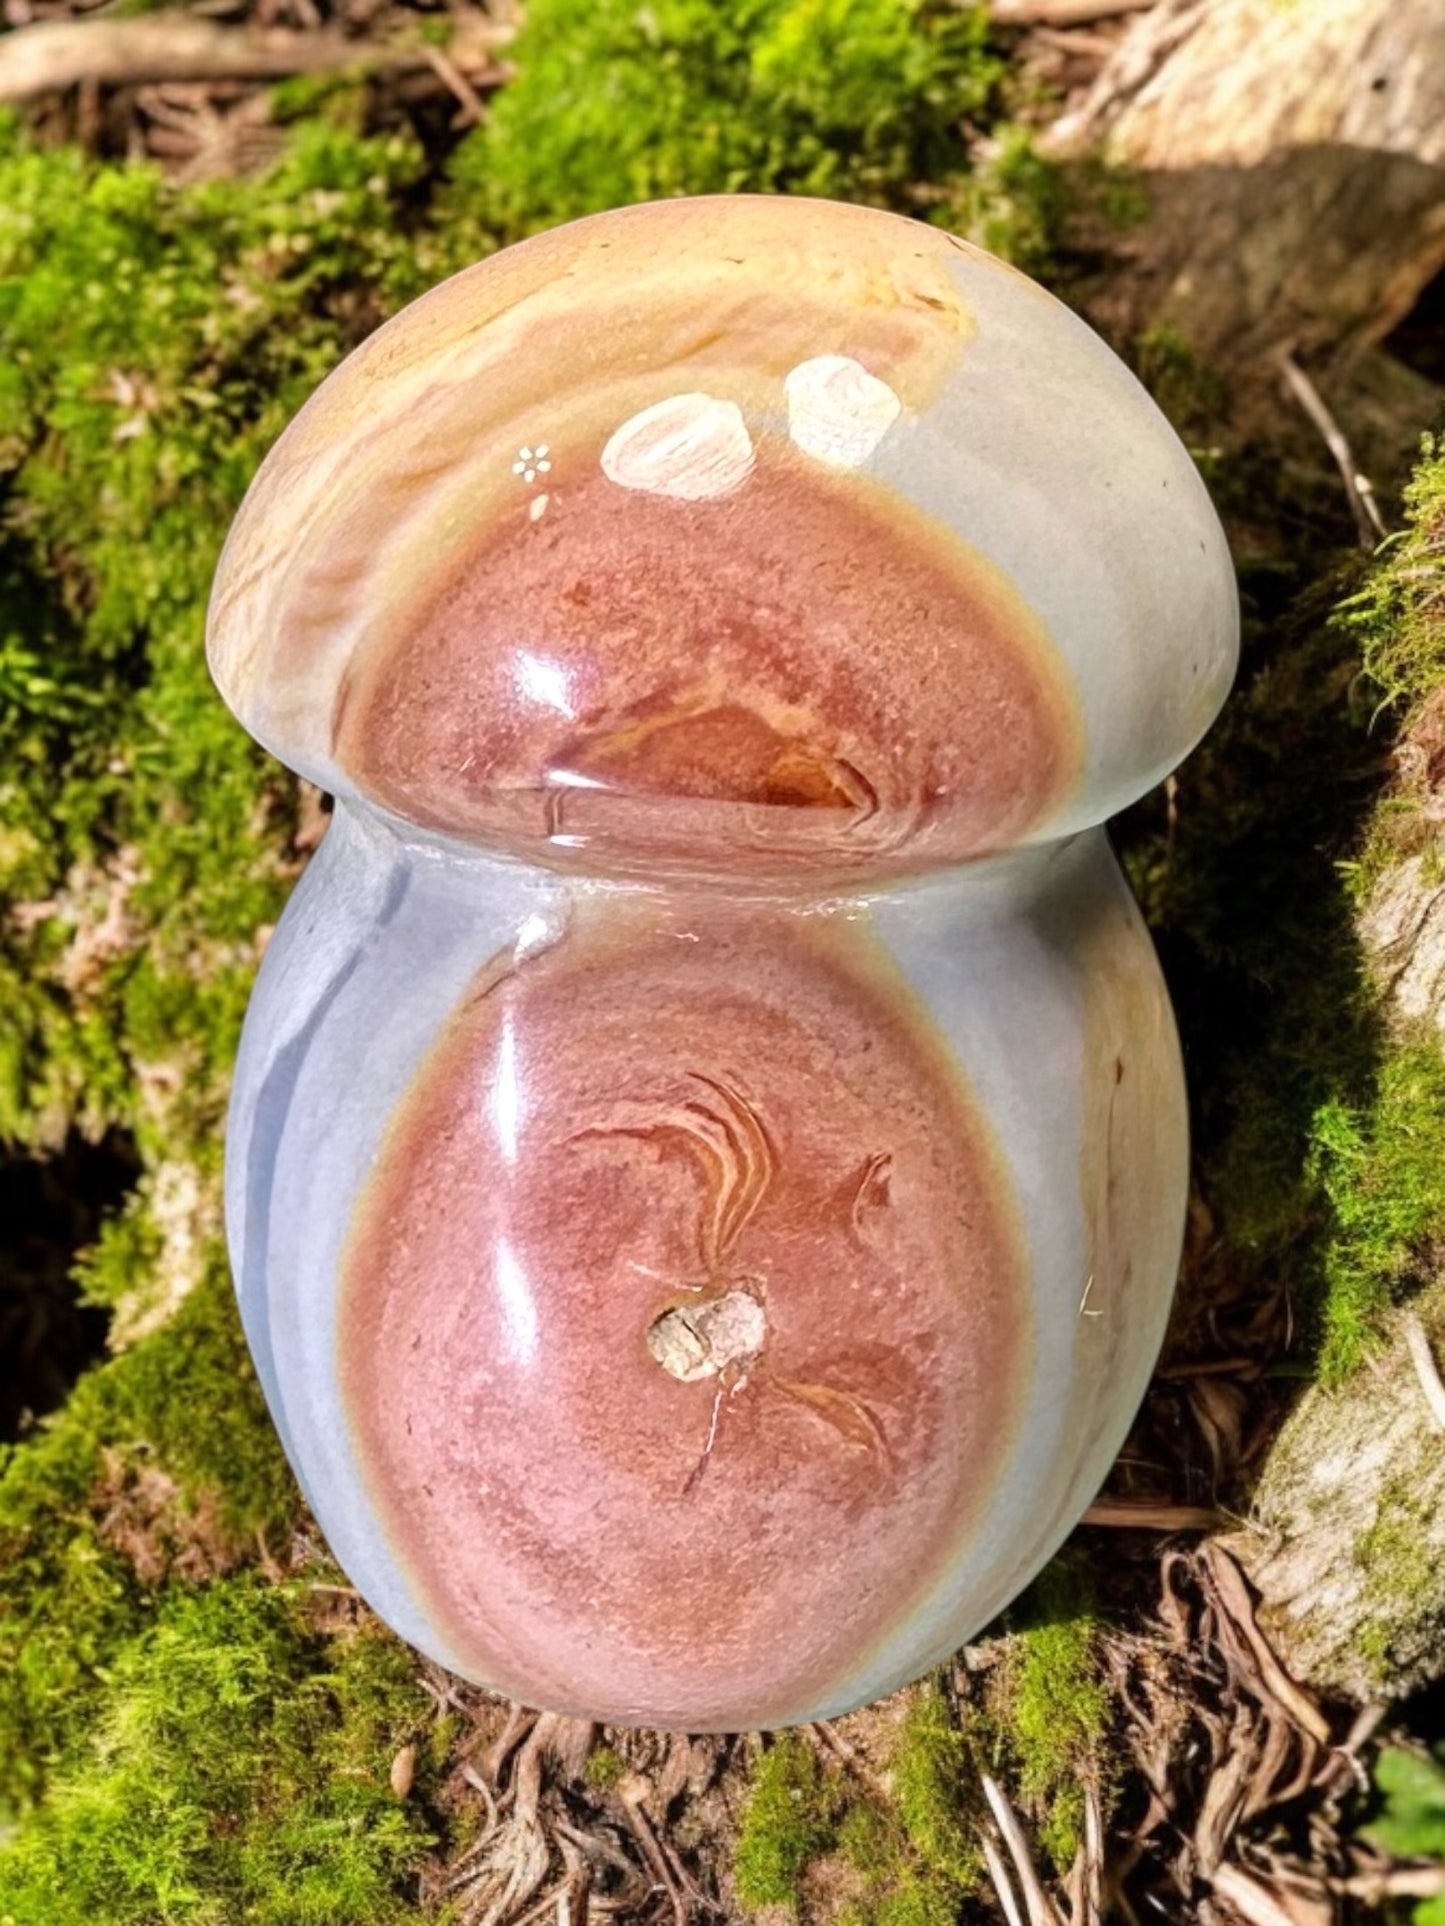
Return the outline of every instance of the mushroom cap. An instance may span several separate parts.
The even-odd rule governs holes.
[[[220,690],[248,730],[304,776],[429,831],[565,866],[807,878],[913,871],[1074,832],[1139,796],[1188,752],[1222,704],[1237,657],[1237,606],[1225,539],[1191,459],[1141,387],[1092,331],[1020,273],[939,229],[873,210],[795,198],[717,197],[638,206],[580,221],[505,250],[432,290],[371,337],[317,390],[264,462],[231,532],[213,588],[207,648]]]

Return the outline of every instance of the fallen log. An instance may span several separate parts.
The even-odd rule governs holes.
[[[1267,1459],[1254,1499],[1251,1528],[1225,1540],[1260,1594],[1259,1622],[1291,1671],[1318,1690],[1368,1703],[1400,1698],[1439,1676],[1445,1651],[1445,1433],[1433,1408],[1430,1385],[1415,1357],[1406,1319],[1378,1358],[1336,1389],[1313,1386],[1302,1395]],[[1445,1358],[1445,1287],[1436,1286],[1411,1314],[1435,1358]]]
[[[1136,175],[1151,204],[1147,219],[1123,238],[1124,264],[1110,292],[1110,324],[1129,336],[1153,326],[1173,329],[1201,360],[1222,369],[1291,352],[1350,358],[1390,334],[1445,262],[1445,51],[1438,0],[1316,0],[1310,5],[1281,5],[1278,0],[1163,0],[1132,23],[1081,105],[1052,128],[1048,144],[1058,156],[1096,154]]]
[[[264,81],[311,73],[422,70],[436,65],[436,50],[414,39],[364,41],[328,29],[306,32],[231,27],[192,15],[165,13],[138,17],[48,21],[27,25],[0,37],[0,104],[17,104],[83,83],[106,86],[169,82]],[[450,65],[474,81],[509,35],[502,27],[466,23],[447,52]]]

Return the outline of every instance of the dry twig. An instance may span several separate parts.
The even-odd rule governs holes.
[[[1227,1522],[1224,1514],[1212,1508],[1172,1504],[1108,1500],[1098,1502],[1088,1508],[1080,1522],[1084,1525],[1107,1528],[1153,1530],[1169,1533],[1184,1531],[1214,1531]]]
[[[1238,1567],[1217,1543],[1204,1546],[1203,1559],[1220,1604],[1249,1645],[1264,1685],[1300,1728],[1324,1748],[1330,1744],[1330,1726],[1314,1702],[1286,1672],[1258,1628],[1248,1591]]]
[[[1213,1881],[1214,1890],[1248,1926],[1331,1926],[1335,1912],[1329,1901],[1274,1881],[1268,1881],[1233,1864],[1220,1867]]]
[[[1000,25],[1063,28],[1091,25],[1145,10],[1154,4],[1154,0],[992,0],[989,10],[992,19]]]
[[[1279,356],[1279,364],[1288,387],[1322,437],[1340,473],[1362,546],[1372,550],[1387,532],[1368,479],[1360,470],[1347,439],[1313,383],[1289,351]]]
[[[982,1789],[1009,1858],[1013,1879],[1017,1881],[1017,1891],[1026,1909],[1027,1926],[1065,1926],[1059,1914],[1040,1881],[1022,1825],[1012,1807],[993,1778],[985,1773],[981,1778]]]
[[[1445,1431],[1445,1388],[1426,1333],[1420,1319],[1412,1313],[1402,1320],[1403,1334],[1424,1398],[1437,1425]]]
[[[297,74],[342,71],[403,71],[435,68],[434,49],[412,39],[362,41],[326,28],[314,32],[262,31],[223,25],[196,15],[169,12],[160,15],[37,22],[0,36],[0,103],[13,104],[78,85],[95,86],[177,81],[274,80]],[[447,59],[447,65],[472,93],[491,52],[508,38],[507,30],[469,23]],[[469,81],[461,71],[468,66],[475,68]]]

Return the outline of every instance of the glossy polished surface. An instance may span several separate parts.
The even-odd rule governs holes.
[[[390,1528],[455,1646],[479,1669],[505,1662],[511,1689],[566,1699],[585,1642],[605,1642],[617,1706],[649,1703],[725,1718],[775,1681],[794,1697],[823,1689],[875,1624],[906,1607],[975,1519],[1012,1441],[1031,1320],[1007,1186],[982,1122],[904,985],[850,925],[722,904],[641,902],[584,911],[547,951],[508,969],[458,1013],[395,1120],[342,1260],[342,1384]],[[790,1642],[810,1627],[802,1672]]]
[[[1232,674],[1236,626],[1232,576],[1220,531],[1192,462],[1136,382],[1082,322],[1014,271],[939,230],[835,203],[738,197],[657,204],[592,218],[525,242],[452,279],[379,331],[324,384],[266,461],[233,529],[215,585],[208,648],[220,688],[255,735],[330,791],[361,795],[424,827],[571,866],[650,873],[887,875],[1091,826],[1145,790],[1185,754],[1216,712]]]
[[[455,278],[384,328],[322,387],[265,463],[222,558],[208,643],[218,682],[248,728],[338,797],[335,821],[267,952],[239,1060],[228,1157],[228,1231],[248,1334],[283,1440],[338,1558],[384,1616],[442,1663],[532,1702],[610,1719],[723,1730],[817,1718],[878,1695],[939,1660],[1003,1606],[1056,1546],[1101,1482],[1141,1394],[1166,1317],[1182,1228],[1186,1151],[1178,1050],[1156,961],[1097,823],[1183,755],[1221,701],[1234,661],[1234,601],[1222,539],[1191,462],[1138,387],[1088,330],[1014,272],[932,228],[832,204],[731,199],[635,208],[539,237]]]

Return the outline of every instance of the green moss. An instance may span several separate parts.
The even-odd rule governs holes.
[[[1080,1553],[1069,1551],[1055,1559],[1008,1615],[996,1639],[981,1702],[971,1707],[965,1725],[971,1779],[986,1771],[1003,1783],[1026,1817],[1031,1833],[1059,1873],[1068,1871],[1082,1838],[1085,1786],[1092,1787],[1106,1807],[1111,1785],[1108,1738],[1113,1706],[1101,1664],[1102,1630],[1089,1565]]]
[[[1051,177],[1018,131],[1000,139],[985,168],[971,167],[960,125],[1003,121],[1005,65],[988,45],[985,10],[918,0],[749,0],[721,9],[707,0],[661,0],[642,8],[627,0],[533,0],[513,51],[518,77],[496,101],[487,124],[464,143],[455,160],[451,203],[481,208],[506,234],[520,233],[612,206],[681,194],[739,191],[817,194],[916,211],[926,207],[986,230],[992,243],[1009,251],[1038,251]]]
[[[1370,1349],[1384,1310],[1423,1273],[1429,1249],[1445,1230],[1445,1069],[1434,1034],[1415,1036],[1393,1021],[1364,1099],[1322,1102],[1313,1118],[1308,1173],[1328,1203],[1331,1217],[1320,1255],[1322,1374],[1327,1382],[1342,1377]],[[1363,587],[1337,609],[1331,627],[1358,650],[1367,686],[1404,730],[1430,729],[1426,714],[1445,678],[1445,452],[1430,440],[1407,492],[1407,528],[1382,550]],[[1383,789],[1365,824],[1358,853],[1341,871],[1354,906],[1364,905],[1384,870],[1409,855],[1421,859],[1423,881],[1442,859],[1433,813],[1413,771]]]
[[[1354,1107],[1334,1100],[1321,1105],[1314,1118],[1309,1172],[1331,1207],[1332,1219],[1322,1248],[1321,1376],[1327,1381],[1338,1381],[1370,1350],[1384,1311],[1417,1272],[1429,1246],[1445,1232],[1445,1065],[1437,1041],[1425,1039],[1391,1050],[1380,1064],[1368,1103]]]
[[[30,152],[7,122],[0,132],[0,804],[11,868],[47,914],[7,922],[0,958],[0,1134],[35,1142],[76,1121],[89,1131],[123,1123],[150,1149],[194,1142],[216,1128],[260,925],[273,921],[283,899],[291,790],[223,711],[207,678],[200,636],[209,581],[226,526],[265,447],[350,342],[426,279],[426,252],[408,244],[396,212],[422,161],[403,141],[366,141],[335,127],[298,128],[280,166],[263,182],[173,189],[147,166],[100,167],[69,151]],[[117,934],[87,951],[81,934],[100,925]]]
[[[1122,823],[1123,854],[1161,948],[1183,1031],[1201,1187],[1218,1231],[1210,1260],[1237,1285],[1252,1277],[1261,1292],[1284,1287],[1301,1316],[1298,1367],[1333,1383],[1345,1377],[1373,1347],[1389,1306],[1412,1288],[1445,1224],[1445,1074],[1434,1037],[1412,1035],[1388,1009],[1357,930],[1360,909],[1385,867],[1408,851],[1439,863],[1438,832],[1408,782],[1397,781],[1390,754],[1400,728],[1415,728],[1445,669],[1445,460],[1431,444],[1410,491],[1411,526],[1372,560],[1313,555],[1293,574],[1265,568],[1244,575],[1245,651],[1239,686],[1220,724],[1177,776],[1170,799],[1150,799]]]
[[[388,1793],[388,1763],[429,1711],[407,1649],[387,1634],[327,1636],[311,1619],[307,1582],[278,1587],[236,1565],[266,1540],[281,1550],[297,1520],[297,1496],[254,1382],[222,1266],[217,1261],[168,1326],[82,1379],[61,1413],[0,1462],[0,1809],[25,1815],[0,1857],[0,1908],[21,1926],[238,1919],[289,1925],[414,1919],[414,1875],[430,1839],[423,1819]],[[170,1546],[184,1546],[188,1558],[171,1564]]]
[[[1423,750],[1378,802],[1362,846],[1344,871],[1356,902],[1364,906],[1384,873],[1408,857],[1420,860],[1422,885],[1440,881],[1442,852],[1428,789],[1434,782],[1440,724],[1429,716],[1433,697],[1437,709],[1445,668],[1445,445],[1427,437],[1419,464],[1405,492],[1406,527],[1384,544],[1362,587],[1339,607],[1335,621],[1358,650],[1372,692],[1391,723],[1403,731],[1424,730]]]
[[[978,1851],[966,1814],[966,1802],[974,1777],[967,1747],[944,1692],[933,1684],[925,1684],[917,1689],[891,1767],[898,1817],[904,1832],[926,1873],[965,1892],[977,1882],[980,1866]]]
[[[1374,1519],[1354,1547],[1354,1558],[1363,1575],[1363,1596],[1370,1608],[1369,1620],[1359,1640],[1360,1655],[1384,1689],[1400,1677],[1403,1644],[1413,1665],[1416,1653],[1445,1638],[1445,1600],[1438,1560],[1430,1548],[1435,1520],[1428,1500],[1408,1479],[1390,1479],[1382,1489]]]
[[[810,1863],[827,1850],[834,1840],[839,1806],[837,1779],[825,1773],[813,1748],[799,1735],[786,1734],[767,1747],[758,1762],[736,1844],[734,1875],[738,1896],[746,1907],[798,1906],[800,1881]]]
[[[1386,545],[1364,588],[1341,609],[1341,619],[1358,633],[1365,669],[1387,702],[1406,713],[1437,695],[1445,679],[1445,612],[1440,595],[1445,583],[1445,441],[1426,437],[1419,464],[1405,492],[1406,528]]]
[[[595,1790],[605,1791],[615,1786],[625,1774],[625,1763],[617,1751],[609,1745],[594,1746],[588,1756],[585,1768],[586,1783]]]
[[[218,1261],[167,1328],[82,1379],[63,1409],[24,1444],[0,1453],[0,1811],[31,1801],[74,1748],[106,1695],[117,1654],[157,1610],[159,1590],[145,1582],[105,1521],[112,1501],[110,1472],[117,1460],[147,1466],[174,1483],[183,1510],[211,1509],[219,1537],[237,1547],[254,1545],[258,1532],[279,1539],[296,1516],[296,1490],[264,1410],[239,1329],[229,1285]]]
[[[1091,1784],[1103,1797],[1108,1781],[1105,1759],[1112,1702],[1101,1668],[1101,1627],[1087,1564],[1075,1554],[1057,1558],[1038,1579],[1020,1609],[1025,1622],[1013,1636],[1009,1660],[1006,1744],[1014,1761],[1017,1792],[1038,1817],[1038,1840],[1060,1873],[1069,1868],[1082,1840],[1085,1786]]]
[[[1122,233],[1142,224],[1150,213],[1152,202],[1147,186],[1137,170],[1096,153],[1081,158],[1070,170],[1070,191],[1113,232]],[[1152,341],[1162,344],[1166,338],[1182,347],[1181,339],[1163,327],[1144,336],[1145,345]]]
[[[126,1643],[110,1666],[108,1704],[83,1750],[57,1778],[45,1806],[19,1841],[0,1849],[0,1907],[21,1926],[148,1926],[169,1919],[222,1923],[243,1918],[260,1926],[335,1926],[416,1918],[410,1873],[431,1840],[415,1805],[403,1806],[389,1793],[388,1766],[399,1744],[414,1731],[421,1710],[408,1659],[395,1642],[369,1633],[328,1640],[307,1623],[304,1588],[277,1588],[246,1578],[168,1598],[152,1623]]]
[[[1356,1547],[1356,1557],[1367,1573],[1367,1591],[1387,1605],[1405,1606],[1409,1600],[1438,1595],[1440,1575],[1432,1557],[1422,1540],[1422,1529],[1430,1520],[1422,1514],[1418,1496],[1408,1488],[1390,1486],[1383,1492],[1376,1518]]]
[[[277,125],[288,126],[315,117],[333,126],[361,133],[369,100],[365,76],[340,70],[327,73],[294,75],[278,82],[269,89],[270,117]]]
[[[1214,1271],[1262,1296],[1284,1289],[1298,1313],[1299,1356],[1306,1369],[1326,1355],[1330,1371],[1344,1370],[1358,1354],[1362,1326],[1388,1297],[1389,1286],[1361,1282],[1363,1246],[1337,1215],[1350,1212],[1342,1123],[1367,1144],[1398,1135],[1386,1112],[1408,1093],[1413,1072],[1392,1081],[1383,1067],[1393,1044],[1356,926],[1356,905],[1343,868],[1360,850],[1389,774],[1389,733],[1361,668],[1358,638],[1331,616],[1341,591],[1358,581],[1358,565],[1346,559],[1322,585],[1307,589],[1272,570],[1246,580],[1246,645],[1239,685],[1219,725],[1179,773],[1169,795],[1149,799],[1121,823],[1121,849],[1157,941],[1173,995],[1191,1078],[1191,1119],[1200,1189],[1215,1225],[1204,1272],[1192,1280],[1202,1309],[1214,1290]],[[1372,1209],[1390,1211],[1386,1162],[1371,1159]]]
[[[931,1682],[916,1688],[886,1771],[892,1795],[886,1806],[857,1793],[838,1824],[836,1849],[859,1891],[843,1914],[855,1926],[944,1926],[958,1917],[960,1906],[978,1887],[984,1867],[976,1841],[978,1812],[977,1775],[968,1745],[939,1686]]]
[[[1134,359],[1136,371],[1181,437],[1188,443],[1207,475],[1214,464],[1206,447],[1227,407],[1225,383],[1215,370],[1201,362],[1177,329],[1161,323],[1144,332],[1135,345]],[[1121,189],[1116,200],[1121,208],[1131,205]]]

